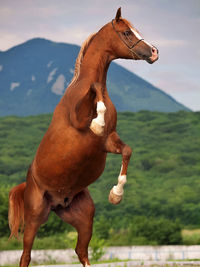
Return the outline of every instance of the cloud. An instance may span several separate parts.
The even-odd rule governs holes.
[[[172,71],[158,71],[150,78],[154,80],[153,84],[159,88],[160,88],[168,94],[175,98],[178,102],[180,102],[195,111],[200,110],[199,99],[200,101],[200,87],[199,83],[197,83],[195,79],[190,79],[186,76],[181,73],[179,73]]]
[[[156,37],[156,41],[160,46],[165,47],[171,48],[172,47],[178,47],[178,48],[189,45],[191,43],[187,40],[179,39],[175,39],[159,38],[161,39],[157,38]]]
[[[21,43],[24,42],[24,37],[21,37],[14,33],[10,33],[6,32],[7,33],[1,32],[0,33],[0,39],[1,41],[0,50],[3,50],[4,51],[12,47],[14,46],[12,45],[16,45]]]

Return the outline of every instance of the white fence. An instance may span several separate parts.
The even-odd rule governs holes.
[[[127,260],[127,259],[131,260],[152,261],[158,261],[177,260],[200,259],[200,246],[141,246],[119,247],[111,247],[105,248],[105,253],[102,259],[112,259],[116,258],[122,260]],[[77,257],[73,249],[68,249],[64,250],[32,250],[32,263],[39,263],[52,261],[60,263],[69,263],[77,261]],[[14,251],[0,251],[0,265],[10,264],[14,264],[18,263],[21,255],[21,251],[18,250]]]
[[[106,254],[102,257],[105,259],[110,259],[117,258],[123,260],[123,259],[138,260],[142,260],[146,261],[147,260],[159,261],[176,260],[200,259],[200,246],[198,245],[196,246],[142,246],[120,247],[109,247],[106,252]]]

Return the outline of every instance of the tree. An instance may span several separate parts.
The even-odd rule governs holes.
[[[134,241],[134,237],[142,237],[146,239],[149,243],[153,243],[159,245],[170,245],[181,244],[182,242],[181,231],[181,227],[178,221],[173,222],[165,218],[153,218],[155,217],[148,218],[144,216],[137,216],[133,221],[131,227],[131,237]]]

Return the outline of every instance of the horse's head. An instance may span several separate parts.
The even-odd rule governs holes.
[[[149,63],[151,64],[155,62],[158,58],[158,49],[154,46],[150,44],[143,39],[135,28],[126,20],[121,17],[121,9],[120,7],[117,11],[115,19],[113,19],[111,23],[112,27],[111,29],[112,31],[111,37],[112,39],[112,46],[114,50],[115,55],[120,58],[132,59],[139,60],[145,60]]]

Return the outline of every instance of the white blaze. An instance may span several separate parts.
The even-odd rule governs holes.
[[[136,38],[141,39],[143,39],[137,31],[131,27],[130,30],[132,31]]]
[[[130,30],[132,31],[136,38],[140,40],[141,39],[143,39],[139,33],[134,29],[131,27]],[[152,47],[152,45],[146,41],[145,40],[141,40],[149,46]]]

